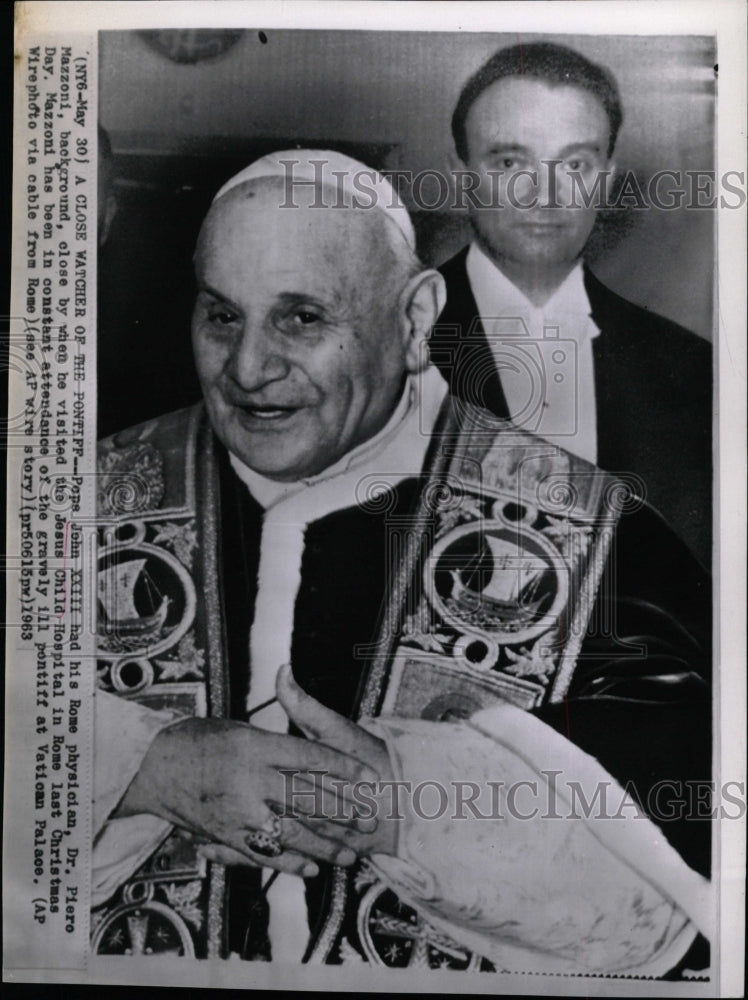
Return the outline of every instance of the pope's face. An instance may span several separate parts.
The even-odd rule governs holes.
[[[608,118],[600,101],[590,93],[573,86],[550,86],[540,80],[512,78],[501,79],[481,93],[470,109],[466,120],[468,159],[466,166],[481,176],[480,203],[505,206],[493,208],[471,207],[471,217],[479,238],[494,257],[532,268],[563,265],[574,261],[582,251],[595,221],[596,206],[585,207],[580,188],[574,196],[572,174],[591,192],[600,172],[610,168],[607,152],[610,131]],[[562,161],[552,168],[547,165],[552,160]],[[492,180],[488,172],[502,172]]]
[[[318,474],[383,427],[399,400],[408,363],[391,262],[382,246],[382,222],[368,212],[343,209],[279,208],[279,191],[273,184],[240,186],[217,201],[203,225],[196,255],[198,293],[191,326],[197,368],[212,427],[223,444],[251,469],[273,480],[288,482]]]

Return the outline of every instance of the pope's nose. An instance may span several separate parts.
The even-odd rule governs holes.
[[[262,330],[252,329],[245,329],[230,356],[227,368],[228,373],[235,383],[245,392],[254,392],[269,383],[285,379],[289,373],[291,365],[272,337]]]

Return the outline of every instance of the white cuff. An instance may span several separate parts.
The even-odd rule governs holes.
[[[150,855],[172,828],[168,821],[146,814],[110,820],[109,816],[114,811],[137,772],[154,738],[166,727],[182,718],[172,711],[156,711],[103,691],[97,691],[94,704],[94,764],[93,817],[94,841],[92,860],[92,905],[96,906],[105,901]]]
[[[506,971],[604,973],[656,976],[668,972],[687,951],[699,928],[706,931],[705,908],[709,883],[688,868],[653,823],[632,807],[616,820],[565,810],[561,781],[576,781],[590,802],[601,779],[625,794],[597,762],[534,717],[508,704],[482,711],[465,723],[444,723],[386,718],[367,720],[366,728],[385,739],[397,779],[408,783],[399,800],[405,817],[396,858],[376,854],[372,861],[385,881],[439,929]],[[561,771],[552,800],[547,773]],[[548,804],[554,802],[558,818],[550,818]]]

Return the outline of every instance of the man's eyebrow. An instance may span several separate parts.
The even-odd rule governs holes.
[[[605,144],[596,139],[587,140],[573,143],[566,146],[560,151],[560,156],[567,156],[575,152],[589,151],[600,152]]]
[[[597,139],[590,139],[573,143],[566,146],[557,154],[562,157],[570,155],[572,153],[582,151],[588,151],[600,152],[606,144]],[[494,153],[499,153],[512,152],[533,155],[533,150],[529,147],[518,143],[506,142],[499,140],[487,144],[487,150]]]
[[[493,152],[515,152],[527,154],[531,153],[530,148],[521,144],[499,140],[493,140],[487,144],[487,148]]]

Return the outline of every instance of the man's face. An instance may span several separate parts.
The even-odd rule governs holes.
[[[214,204],[203,226],[196,255],[198,294],[193,314],[192,331],[197,368],[212,426],[222,443],[249,467],[268,478],[288,482],[318,474],[381,429],[398,402],[408,364],[392,269],[379,213],[343,209],[279,208],[284,191],[272,183],[262,182],[236,188]]]
[[[504,205],[503,209],[471,207],[471,218],[479,239],[494,258],[509,260],[516,266],[551,267],[572,263],[580,254],[595,222],[595,204],[586,209],[579,188],[574,199],[571,176],[576,172],[589,192],[601,170],[610,169],[608,157],[609,121],[601,103],[594,95],[573,86],[551,86],[534,79],[504,78],[483,91],[470,108],[466,121],[468,157],[467,167],[481,175],[480,202]],[[503,171],[498,181],[487,176],[489,171]],[[537,172],[537,180],[527,175],[518,175],[519,171]],[[555,168],[545,165],[548,160],[561,160]],[[532,204],[537,199],[536,207],[520,208]],[[572,200],[580,207],[569,207]]]

